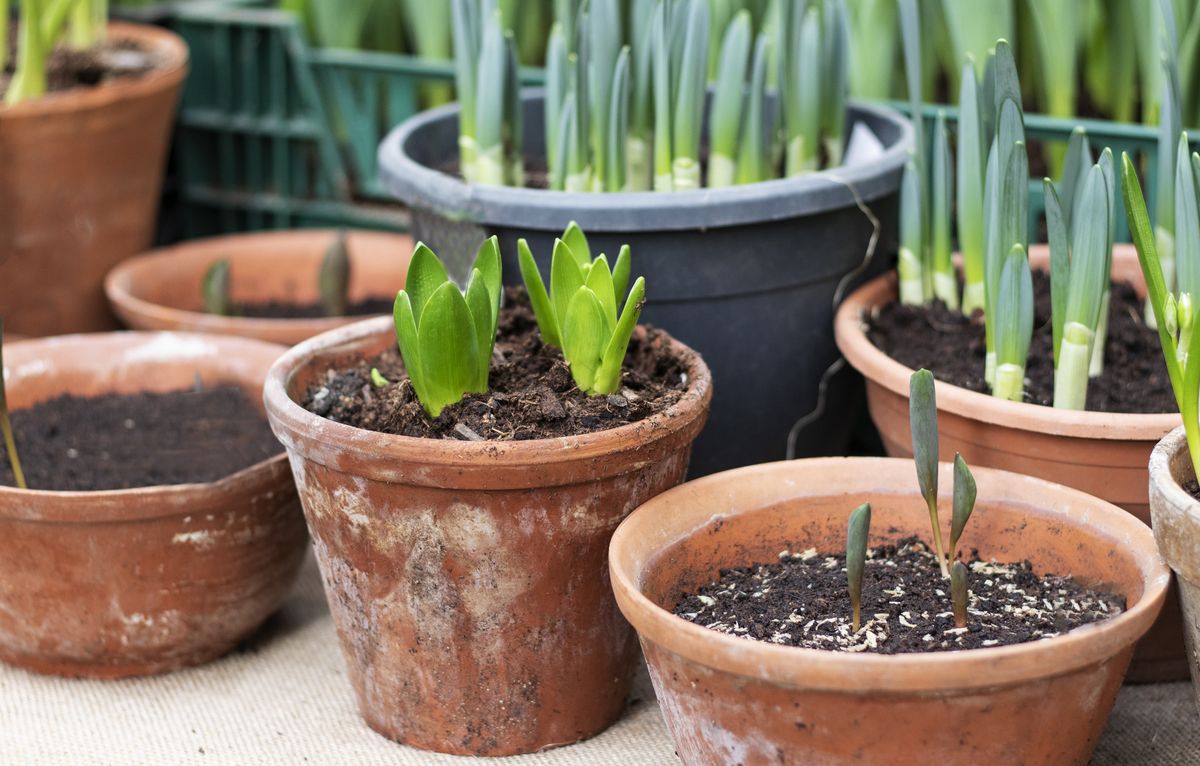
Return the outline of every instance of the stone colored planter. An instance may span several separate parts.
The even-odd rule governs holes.
[[[109,27],[110,39],[132,41],[154,52],[162,64],[145,77],[87,89],[70,90],[11,106],[0,106],[0,154],[5,165],[0,177],[0,307],[12,332],[33,336],[117,328],[105,302],[102,286],[105,273],[122,259],[146,250],[152,243],[170,134],[180,89],[187,71],[188,50],[179,36],[158,28],[114,22]]]
[[[1153,451],[1149,466],[1150,479],[1149,490],[1154,533],[1160,551],[1175,574],[1180,597],[1188,662],[1197,698],[1200,702],[1200,586],[1200,503],[1182,488],[1183,484],[1196,478],[1190,458],[1184,428],[1180,427],[1163,438]]]
[[[0,660],[43,673],[103,679],[157,673],[206,662],[231,650],[277,608],[291,586],[306,551],[305,528],[285,459],[282,454],[213,483],[90,492],[22,490],[0,485]],[[65,393],[81,396],[172,390],[193,386],[197,375],[207,384],[235,383],[257,400],[268,368],[283,348],[250,340],[195,335],[116,333],[26,341],[5,347],[5,376],[10,405],[17,410]]]
[[[291,345],[334,328],[360,320],[364,317],[277,319],[218,316],[204,313],[201,283],[209,267],[220,259],[231,261],[231,294],[234,301],[312,303],[318,300],[316,277],[322,258],[337,232],[330,230],[298,230],[234,235],[195,240],[126,260],[110,272],[105,281],[105,290],[114,312],[130,328],[146,330],[179,330],[234,335]],[[347,248],[352,264],[349,297],[351,303],[374,297],[392,298],[403,287],[413,245],[409,236],[355,230],[347,235]]]
[[[1006,647],[927,654],[886,655],[841,653],[781,646],[725,635],[673,616],[670,611],[680,596],[716,579],[719,569],[775,560],[780,549],[844,550],[848,513],[861,502],[873,503],[872,545],[913,534],[929,537],[929,520],[910,459],[832,458],[769,464],[709,476],[663,494],[638,509],[615,533],[610,550],[610,571],[619,606],[638,632],[666,722],[681,760],[689,766],[709,765],[963,763],[1065,766],[1087,763],[1112,707],[1137,640],[1149,628],[1165,597],[1170,577],[1147,527],[1116,507],[1072,489],[1001,471],[976,469],[980,502],[964,535],[961,547],[1001,561],[1029,559],[1038,572],[1067,573],[1125,594],[1129,610],[1114,618],[1056,638]],[[951,486],[951,465],[942,464],[941,487]],[[950,497],[942,495],[942,518],[948,528]]]
[[[1155,443],[1180,423],[1179,414],[1115,414],[1065,410],[1007,401],[937,382],[940,459],[951,460],[957,451],[973,466],[998,468],[1065,484],[1122,507],[1149,525],[1150,521],[1146,468]],[[876,348],[864,333],[864,318],[897,298],[895,272],[866,284],[843,302],[834,325],[838,345],[848,362],[866,377],[869,409],[889,456],[911,457],[908,394],[911,371]],[[1178,607],[1171,597],[1159,623],[1140,647],[1129,675],[1131,681],[1180,680],[1187,677]],[[1144,289],[1136,254],[1130,245],[1119,245],[1114,252],[1113,277]],[[1031,247],[1031,261],[1035,267],[1049,263],[1046,246]]]
[[[701,358],[680,345],[675,347],[690,356],[688,391],[676,406],[645,421],[586,436],[501,443],[408,438],[361,430],[313,415],[295,401],[328,368],[373,355],[396,343],[390,317],[338,329],[298,345],[278,361],[269,375],[264,397],[273,428],[287,448],[318,557],[328,599],[362,715],[373,729],[404,744],[442,752],[492,756],[531,752],[584,739],[606,728],[622,713],[638,656],[633,631],[615,608],[605,558],[611,533],[632,509],[684,479],[692,443],[704,425],[711,397],[711,377]]]

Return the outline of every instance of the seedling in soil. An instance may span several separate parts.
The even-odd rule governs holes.
[[[370,379],[373,385],[377,388],[382,388],[390,385],[391,381],[384,377],[377,368],[372,368],[370,375]]]
[[[228,259],[221,259],[212,264],[206,272],[202,282],[202,293],[205,313],[221,316],[228,316],[231,312],[230,289],[230,263]]]
[[[861,626],[861,602],[863,575],[865,564],[871,517],[871,508],[869,503],[863,503],[851,513],[848,525],[846,557],[846,565],[848,588],[852,604],[852,631],[857,633]]]
[[[394,306],[394,322],[399,348],[416,395],[429,417],[437,417],[445,407],[461,400],[466,393],[486,393],[501,299],[501,258],[497,239],[493,236],[480,247],[465,291],[461,290],[449,277],[441,260],[424,243],[418,243],[411,260],[404,289],[398,293]]]
[[[958,542],[973,511],[977,492],[976,483],[964,459],[956,453],[954,461],[954,475],[952,525],[950,539],[949,555],[954,558],[957,554]]]
[[[943,577],[949,577],[947,558],[943,544],[937,504],[938,484],[938,437],[934,379],[930,370],[920,369],[910,377],[910,426],[912,437],[912,448],[919,487],[928,507],[933,534],[936,555]]]
[[[635,281],[622,305],[618,302],[630,278],[630,249],[623,245],[611,271],[604,253],[592,259],[586,236],[573,221],[555,243],[551,264],[551,285],[548,293],[526,240],[518,240],[519,265],[543,341],[561,349],[577,386],[589,396],[611,395],[619,389],[621,368],[644,302],[645,282],[641,276]]]
[[[344,229],[339,230],[334,240],[330,245],[321,262],[318,279],[320,302],[327,316],[333,317],[346,315],[348,306],[348,293],[351,268]]]
[[[967,628],[968,582],[968,574],[967,567],[960,561],[955,561],[951,569],[951,599],[956,629]]]
[[[21,489],[28,489],[24,476],[16,446],[8,410],[3,372],[3,348],[4,326],[3,319],[0,317],[0,430],[3,436],[7,455],[17,487]]]

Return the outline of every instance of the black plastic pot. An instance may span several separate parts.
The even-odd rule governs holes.
[[[896,250],[897,190],[913,134],[907,120],[891,110],[857,104],[850,107],[848,125],[863,121],[885,145],[884,154],[869,164],[732,188],[665,193],[571,193],[522,188],[470,185],[446,171],[457,161],[457,105],[451,105],[417,115],[398,126],[380,146],[379,157],[384,184],[412,210],[414,235],[464,272],[484,236],[499,235],[507,282],[519,282],[515,240],[525,237],[546,274],[554,238],[574,219],[586,232],[595,252],[615,253],[623,242],[632,245],[633,273],[646,276],[648,301],[642,320],[660,326],[701,353],[714,374],[714,399],[708,426],[695,445],[691,475],[784,458],[792,426],[817,409],[819,383],[839,357],[832,331],[835,300],[861,281],[890,267]],[[807,420],[795,444],[796,457],[844,454],[864,403],[861,381],[848,368],[831,376],[821,414]],[[540,90],[524,94],[527,151],[534,157],[544,154]],[[870,261],[865,258],[874,229],[871,219],[856,205],[855,193],[881,223],[879,245]]]

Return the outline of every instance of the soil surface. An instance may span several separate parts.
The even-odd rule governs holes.
[[[154,70],[161,63],[157,57],[138,43],[130,40],[113,39],[91,49],[71,49],[61,46],[56,48],[47,58],[47,92],[55,92],[79,88],[92,88],[115,80],[139,78]],[[17,24],[13,23],[9,30],[10,59],[7,67],[0,71],[0,98],[6,92],[11,81],[18,58]]]
[[[247,318],[280,319],[300,319],[325,318],[329,316],[322,304],[316,302],[303,304],[280,301],[270,301],[258,303],[236,303],[231,307],[233,316]],[[393,300],[388,298],[369,298],[349,305],[343,316],[391,315],[393,308]]]
[[[1185,483],[1183,486],[1184,491],[1188,493],[1193,499],[1200,501],[1200,484],[1194,478]]]
[[[929,368],[937,379],[977,392],[990,393],[984,377],[986,347],[984,326],[981,311],[970,319],[936,301],[928,306],[907,306],[894,302],[882,307],[876,316],[869,318],[867,334],[872,343],[891,358],[912,369]],[[1172,413],[1178,411],[1156,332],[1143,322],[1143,305],[1130,285],[1122,283],[1112,287],[1104,372],[1088,382],[1087,410],[1114,413]],[[1035,326],[1026,369],[1025,402],[1049,406],[1053,403],[1053,356],[1049,276],[1034,270]]]
[[[263,415],[239,387],[223,386],[208,390],[93,397],[62,396],[12,413],[14,434],[28,486],[33,489],[68,491],[92,491],[216,481],[282,452]],[[0,485],[15,485],[7,457],[0,448]]]
[[[523,288],[507,288],[500,317],[487,394],[470,394],[460,402],[445,408],[436,419],[429,418],[415,397],[397,348],[348,368],[328,370],[324,382],[310,386],[302,404],[314,414],[364,429],[403,436],[468,440],[511,441],[579,435],[606,430],[647,418],[666,410],[679,401],[687,387],[688,359],[674,353],[664,332],[647,326],[644,337],[634,336],[625,359],[619,393],[610,396],[588,397],[575,386],[560,350],[543,344]],[[379,389],[369,382],[373,367],[392,383]]]
[[[837,651],[894,654],[981,648],[1017,644],[1052,637],[1119,614],[1125,607],[1124,597],[1088,589],[1069,577],[1033,574],[1029,562],[1005,564],[981,561],[974,550],[968,563],[968,619],[966,628],[956,628],[949,593],[949,581],[941,576],[934,554],[916,537],[869,550],[864,573],[860,631],[852,634],[851,605],[847,587],[844,553],[829,554],[810,549],[800,552],[782,551],[776,563],[722,570],[718,581],[683,596],[673,613],[694,623],[730,635],[784,645]]]

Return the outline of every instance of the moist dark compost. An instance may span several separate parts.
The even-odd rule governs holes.
[[[1058,636],[1082,625],[1116,616],[1125,609],[1124,597],[1086,588],[1069,577],[1034,574],[1029,563],[1005,564],[981,561],[974,550],[968,565],[968,619],[966,628],[955,628],[948,581],[942,577],[934,554],[916,537],[869,550],[863,578],[861,629],[853,634],[844,553],[819,553],[814,549],[781,552],[777,563],[722,570],[720,579],[692,594],[684,594],[673,613],[701,626],[739,637],[790,646],[838,651],[895,654],[981,648],[1016,644]]]
[[[51,93],[79,88],[90,88],[118,80],[140,78],[154,70],[160,63],[157,57],[132,40],[111,39],[94,48],[77,50],[59,46],[49,53],[46,60],[47,72],[47,91]],[[0,70],[0,97],[6,92],[13,76],[18,56],[18,44],[17,26],[14,22],[9,29],[10,58],[6,68]]]
[[[891,358],[912,369],[928,368],[940,380],[977,392],[991,393],[984,379],[986,347],[985,330],[981,314],[968,318],[947,308],[940,300],[928,306],[909,306],[894,302],[880,308],[876,316],[868,318],[867,334],[872,343]],[[1156,332],[1143,322],[1143,306],[1131,285],[1113,284],[1103,374],[1089,380],[1086,410],[1113,413],[1169,413],[1178,411]],[[1049,276],[1034,270],[1035,326],[1026,369],[1025,402],[1052,406],[1054,377]]]
[[[93,491],[205,482],[222,479],[283,451],[260,411],[239,387],[225,386],[205,390],[92,397],[62,396],[12,413],[13,429],[28,486],[32,489],[67,491]],[[10,465],[0,449],[0,484],[14,486]]]
[[[664,332],[646,326],[644,335],[635,333],[623,366],[621,387],[615,395],[588,397],[576,387],[560,351],[542,343],[524,288],[507,288],[500,317],[487,394],[469,394],[462,402],[446,407],[436,419],[429,418],[416,398],[396,347],[349,368],[328,370],[324,381],[310,386],[301,404],[314,414],[363,429],[404,436],[468,440],[511,441],[579,435],[610,429],[664,412],[680,400],[688,385],[689,359],[673,350]],[[377,368],[390,384],[378,389],[370,381],[371,368]]]
[[[255,303],[235,303],[231,308],[231,315],[239,317],[269,319],[303,319],[324,318],[330,316],[321,303],[295,303],[284,301],[270,301]],[[365,316],[391,314],[393,309],[393,299],[380,297],[367,299],[348,305],[344,316]]]

